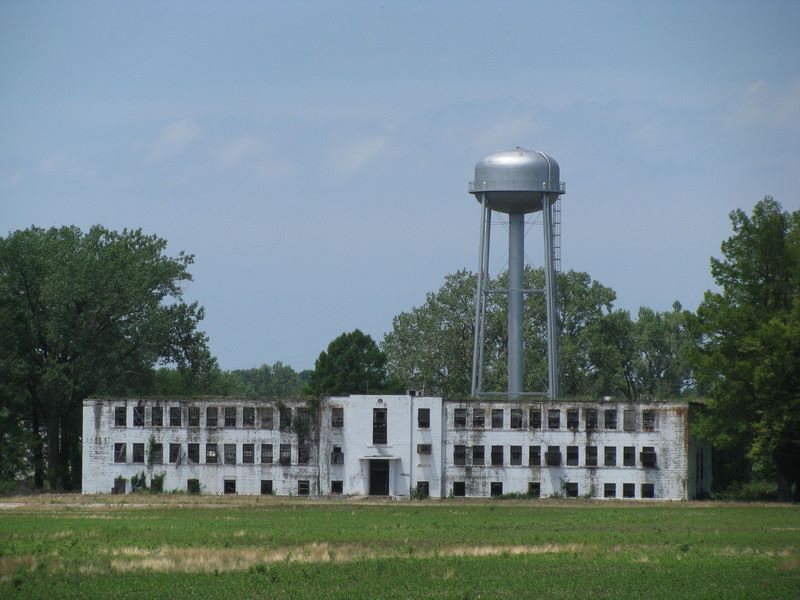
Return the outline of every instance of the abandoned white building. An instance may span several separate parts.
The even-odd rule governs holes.
[[[174,400],[87,399],[83,406],[83,493],[124,493],[136,485],[212,494],[266,494],[312,496],[347,495],[486,497],[512,493],[536,496],[578,496],[605,498],[691,499],[711,492],[710,446],[696,443],[689,431],[697,405],[683,403],[480,401],[446,401],[436,397],[371,395],[327,398],[312,406],[306,402],[222,399]]]

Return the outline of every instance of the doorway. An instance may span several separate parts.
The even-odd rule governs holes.
[[[380,495],[385,496],[389,495],[389,479],[390,465],[389,460],[371,460],[369,470],[369,495]]]

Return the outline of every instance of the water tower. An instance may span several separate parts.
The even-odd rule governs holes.
[[[555,281],[556,227],[554,220],[553,206],[565,189],[559,178],[560,174],[557,162],[545,153],[518,148],[489,154],[476,163],[474,181],[469,183],[469,193],[474,195],[482,207],[479,261],[476,297],[475,329],[471,391],[473,396],[503,394],[500,391],[483,391],[483,364],[486,304],[488,295],[494,293],[508,294],[508,385],[507,396],[511,398],[527,395],[540,395],[555,399],[559,396]],[[538,293],[545,295],[547,328],[548,392],[523,392],[523,317],[524,295]],[[523,288],[525,215],[539,211],[543,213],[544,262],[545,288],[527,289]],[[509,224],[508,289],[490,289],[488,270],[492,211],[508,214]]]

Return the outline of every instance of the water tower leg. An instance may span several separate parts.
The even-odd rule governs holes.
[[[559,368],[558,345],[557,309],[556,280],[554,258],[552,211],[553,197],[545,195],[543,199],[543,230],[545,257],[545,292],[547,319],[548,383],[548,395],[550,399],[557,399],[559,395]]]
[[[488,275],[488,260],[489,238],[487,230],[490,226],[491,212],[486,203],[485,196],[482,200],[481,226],[479,252],[479,266],[477,276],[475,303],[474,338],[471,389],[471,395],[475,396],[481,389],[481,383],[479,374],[482,370],[482,353],[484,341],[483,330],[483,322],[485,314],[485,288]]]
[[[524,243],[524,214],[509,214],[509,262],[508,325],[508,397],[519,396],[523,391],[523,297]]]

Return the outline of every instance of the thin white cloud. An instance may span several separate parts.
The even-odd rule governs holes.
[[[265,143],[256,137],[250,136],[240,136],[229,141],[221,146],[217,157],[220,164],[224,167],[229,168],[234,166],[249,158],[257,157],[263,154],[267,147]]]
[[[189,144],[200,136],[200,130],[196,123],[190,119],[181,119],[170,123],[163,127],[154,143],[149,156],[151,160],[161,160],[175,156],[187,148]]]
[[[369,162],[376,158],[385,148],[388,142],[388,136],[375,136],[364,138],[355,142],[348,146],[337,151],[333,158],[333,166],[335,170],[344,175],[351,175],[356,173],[360,170]]]
[[[766,126],[784,129],[800,129],[800,78],[796,78],[783,86],[777,87],[762,80],[753,82],[736,100],[733,106],[726,116],[725,123],[733,127]]]
[[[38,170],[41,175],[48,176],[63,176],[72,179],[89,179],[94,178],[95,174],[94,170],[75,158],[62,153],[52,153],[44,156],[38,163]]]

